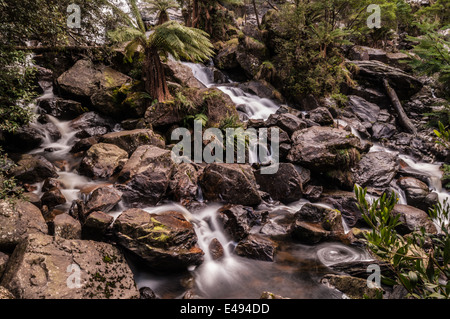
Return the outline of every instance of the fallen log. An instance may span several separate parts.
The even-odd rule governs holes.
[[[417,134],[417,130],[408,117],[402,106],[400,101],[394,89],[390,86],[388,81],[387,79],[383,79],[383,81],[384,87],[398,116],[399,121],[402,127],[409,133],[413,134]]]

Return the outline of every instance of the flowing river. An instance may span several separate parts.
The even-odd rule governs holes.
[[[133,256],[128,256],[138,287],[150,287],[161,298],[181,298],[188,288],[195,294],[203,298],[259,298],[262,292],[266,291],[292,298],[343,298],[341,293],[320,283],[320,279],[325,273],[330,273],[329,266],[338,262],[361,260],[369,260],[370,256],[363,250],[357,247],[351,247],[338,243],[327,243],[311,246],[288,242],[280,245],[274,262],[259,261],[240,257],[232,252],[236,245],[224,231],[217,217],[217,210],[222,206],[211,202],[204,208],[195,212],[191,212],[179,204],[165,202],[158,206],[145,208],[150,214],[171,210],[178,211],[194,224],[200,248],[206,253],[204,263],[183,273],[168,275],[150,271]],[[63,193],[67,200],[66,204],[57,208],[67,211],[72,201],[76,199],[85,199],[90,189],[104,182],[92,180],[79,174],[76,169],[80,159],[74,157],[70,150],[77,140],[75,136],[77,132],[70,126],[70,122],[65,122],[49,116],[50,121],[55,125],[61,134],[61,138],[53,142],[46,127],[36,121],[32,125],[46,135],[45,143],[30,153],[43,155],[57,167]],[[199,64],[184,63],[192,69],[196,78],[208,87],[214,86],[230,96],[236,105],[244,104],[249,119],[266,119],[280,107],[272,101],[259,97],[232,86],[216,85],[212,80],[212,69]],[[407,156],[399,155],[413,169],[429,175],[429,187],[438,193],[441,201],[450,196],[443,190],[440,184],[440,173],[438,164],[417,163]],[[304,199],[286,206],[268,204],[269,216],[272,220],[294,214],[308,201]],[[209,253],[208,246],[213,238],[218,240],[224,248],[224,257],[215,261]],[[116,219],[127,207],[120,202],[110,214]],[[54,97],[51,87],[39,99],[48,99]],[[370,151],[391,151],[376,145]],[[35,193],[41,195],[42,183],[36,185]],[[35,105],[35,113],[44,113]],[[197,200],[202,201],[200,193]],[[120,126],[116,126],[115,130],[120,130]],[[405,201],[404,196],[400,200]]]

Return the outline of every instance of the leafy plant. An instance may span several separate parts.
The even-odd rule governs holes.
[[[17,185],[16,179],[12,177],[8,177],[8,171],[14,167],[14,163],[10,160],[0,147],[0,200],[7,200],[13,203],[17,199],[23,199],[22,195],[23,189]]]
[[[385,194],[370,205],[366,199],[367,190],[355,185],[355,192],[359,207],[364,219],[371,229],[365,236],[367,246],[374,255],[389,263],[393,276],[389,277],[382,275],[382,283],[393,285],[398,284],[403,286],[408,292],[408,296],[415,298],[450,298],[450,239],[448,222],[450,207],[446,200],[443,204],[437,204],[433,209],[429,211],[430,215],[439,226],[439,234],[426,233],[424,227],[403,237],[397,233],[396,228],[399,224],[399,215],[394,215],[392,211],[398,199],[393,192],[389,197]]]

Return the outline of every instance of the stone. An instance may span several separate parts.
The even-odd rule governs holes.
[[[106,187],[100,187],[94,190],[90,196],[88,201],[86,202],[85,209],[85,214],[88,215],[95,211],[101,211],[107,213],[113,209],[120,201],[122,196],[122,193],[113,187],[104,186]]]
[[[217,238],[213,238],[208,246],[209,252],[213,260],[218,260],[224,257],[224,249],[220,242]]]
[[[331,237],[331,232],[326,230],[319,224],[312,223],[299,220],[295,220],[295,222],[291,226],[289,230],[290,233],[293,238],[298,241],[305,244],[316,244],[327,239]]]
[[[168,59],[164,64],[164,69],[166,77],[171,81],[175,82],[187,87],[201,89],[205,88],[205,85],[200,82],[194,75],[192,70],[189,66],[185,65],[180,62],[174,60]]]
[[[56,79],[56,84],[59,89],[62,96],[87,104],[94,110],[106,115],[114,117],[119,117],[131,111],[121,107],[116,103],[115,92],[125,86],[131,84],[132,79],[126,75],[104,65],[96,65],[90,60],[83,59],[76,62],[74,66],[60,76]]]
[[[321,282],[335,288],[345,294],[349,297],[353,299],[362,299],[366,296],[371,299],[375,299],[381,293],[384,291],[380,288],[369,288],[367,284],[367,279],[365,279],[343,275],[328,274],[322,278]]]
[[[400,69],[388,65],[379,61],[350,61],[349,63],[356,65],[358,71],[356,79],[359,80],[364,81],[372,87],[374,86],[379,87],[382,83],[383,79],[386,78],[389,82],[389,83],[396,92],[401,100],[406,100],[421,90],[423,86],[422,82],[415,77],[408,74]]]
[[[43,181],[47,178],[54,178],[58,177],[55,167],[44,157],[40,155],[22,154],[16,161],[16,166],[9,170],[9,174],[14,177],[19,181],[25,183],[32,184],[37,183]]]
[[[269,261],[273,262],[275,257],[276,245],[274,242],[269,239],[256,235],[250,235],[239,242],[235,249],[235,253],[240,256],[258,260]]]
[[[354,192],[340,191],[327,191],[322,194],[321,201],[322,202],[331,206],[341,212],[342,215],[349,227],[353,227],[357,224],[363,223],[363,219],[360,211],[357,205],[357,201]]]
[[[238,41],[233,39],[228,41],[227,41],[214,58],[214,63],[216,67],[222,70],[230,70],[238,68],[240,66],[236,58],[236,54],[238,45]]]
[[[204,198],[211,201],[219,201],[234,204],[238,204],[250,206],[258,205],[262,200],[257,188],[257,184],[251,167],[248,165],[233,164],[217,163],[213,163],[207,165],[200,177],[199,182],[202,188]]]
[[[19,243],[10,259],[9,265],[1,281],[1,285],[8,289],[17,299],[136,299],[140,297],[134,281],[133,274],[120,250],[110,244],[83,240],[72,240],[40,234],[30,234]],[[75,277],[78,272],[80,281],[78,288]]]
[[[155,133],[151,130],[147,129],[134,129],[136,130],[114,132],[103,135],[100,139],[100,142],[103,143],[113,144],[119,147],[124,150],[130,155],[140,146],[145,145],[153,145],[161,148],[165,148],[165,143],[164,138],[160,135]]]
[[[348,97],[348,104],[347,109],[349,109],[360,121],[372,124],[376,122],[378,118],[380,111],[380,107],[373,103],[367,101],[359,96],[352,95]]]
[[[280,163],[278,171],[274,174],[262,174],[260,169],[254,173],[257,182],[260,186],[260,189],[265,192],[269,193],[272,199],[280,201],[284,203],[288,203],[302,199],[303,186],[306,182],[293,164],[289,163]]]
[[[270,292],[264,291],[266,292],[263,292],[260,298],[261,299],[291,299],[289,298],[283,297],[279,295],[278,295]]]
[[[1,278],[6,268],[9,258],[10,257],[6,254],[2,252],[0,252],[0,278]]]
[[[44,132],[30,125],[29,125],[18,128],[13,132],[6,132],[2,133],[2,145],[6,151],[13,152],[27,152],[37,148],[44,142],[45,136]]]
[[[426,198],[430,193],[430,191],[427,184],[415,178],[411,177],[402,177],[398,179],[398,184],[403,191],[405,192],[406,198],[408,205],[415,206],[415,207],[422,206],[422,204]],[[423,207],[427,208],[427,205],[423,205]]]
[[[49,208],[53,208],[56,206],[61,205],[66,203],[66,199],[59,188],[55,187],[54,187],[42,194],[41,201],[42,205],[46,205]]]
[[[2,286],[0,286],[0,300],[6,300],[15,299],[14,295],[12,295],[12,293],[4,287]]]
[[[264,124],[267,126],[277,126],[288,133],[290,137],[295,131],[297,131],[306,128],[306,123],[295,115],[288,113],[284,113],[280,114],[271,114]]]
[[[111,119],[92,111],[90,112],[84,113],[78,117],[70,121],[70,126],[75,130],[85,130],[91,128],[100,127],[104,127],[107,131],[111,131],[115,126],[115,122]]]
[[[372,127],[372,138],[376,140],[387,139],[389,139],[397,133],[397,128],[395,125],[387,123],[380,123],[376,122]]]
[[[44,110],[46,114],[50,115],[59,119],[65,121],[71,120],[81,115],[88,110],[83,107],[81,103],[76,101],[63,99],[58,97],[53,97],[49,99],[43,99],[39,100],[38,105],[40,108]]]
[[[319,107],[309,112],[309,119],[314,122],[319,124],[322,126],[333,125],[334,121],[333,117],[330,112],[326,107]]]
[[[397,162],[397,155],[392,153],[384,152],[370,152],[362,157],[356,168],[355,175],[355,182],[362,187],[386,188],[394,178],[399,169],[399,166]]]
[[[115,219],[112,216],[100,211],[94,211],[87,217],[85,222],[82,227],[82,235],[84,239],[101,240],[105,235]]]
[[[400,215],[399,221],[402,223],[396,228],[399,233],[403,235],[416,231],[420,230],[421,227],[424,227],[426,232],[433,234],[437,233],[437,229],[431,219],[426,212],[417,208],[408,205],[396,204],[393,209],[391,213],[395,216]]]
[[[148,300],[153,299],[157,299],[156,295],[152,289],[148,287],[143,287],[139,289],[140,297],[140,299],[144,299]]]
[[[122,168],[128,159],[128,153],[124,150],[113,144],[99,143],[92,146],[87,152],[80,165],[79,171],[84,175],[93,178],[110,178],[114,173]]]
[[[0,251],[11,252],[21,240],[29,234],[39,233],[48,234],[48,228],[39,208],[28,202],[22,201],[18,201],[13,204],[1,199],[0,204]]]
[[[171,151],[162,149],[155,146],[145,145],[137,148],[119,174],[117,182],[116,188],[122,191],[123,195],[122,199],[124,202],[134,206],[145,205],[154,205],[158,203],[166,193],[172,175],[175,168],[175,164],[172,159]]]
[[[160,270],[169,271],[177,271],[185,269],[193,265],[198,265],[202,263],[204,252],[197,246],[197,236],[193,226],[180,212],[169,211],[158,214],[151,214],[145,211],[135,208],[124,211],[117,219],[114,224],[114,228],[117,239],[120,245],[137,255],[147,263],[149,267]]]
[[[198,175],[197,171],[193,165],[188,163],[182,163],[177,166],[176,170],[171,179],[169,185],[170,190],[173,195],[174,199],[178,201],[187,200],[191,200],[195,198],[197,194],[198,188],[197,184],[198,180]]]
[[[219,218],[222,223],[225,230],[230,235],[233,240],[238,241],[242,240],[249,235],[252,227],[258,223],[258,216],[256,215],[251,207],[247,207],[240,205],[226,205],[221,208],[218,212],[219,214]]]
[[[321,171],[335,169],[336,166],[342,169],[351,167],[359,160],[361,147],[360,139],[352,134],[346,131],[329,127],[323,127],[315,126],[295,132],[292,137],[293,145],[287,157],[290,162],[299,164],[309,169]]]
[[[60,214],[55,217],[53,221],[53,235],[61,237],[67,239],[81,239],[81,226],[80,222],[76,220],[67,214]]]

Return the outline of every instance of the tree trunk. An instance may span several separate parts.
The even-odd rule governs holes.
[[[386,91],[388,95],[391,100],[393,106],[398,115],[399,121],[401,125],[408,133],[415,134],[417,133],[417,130],[412,123],[405,112],[397,95],[394,89],[390,86],[388,81],[387,79],[383,79],[383,83]]]
[[[164,23],[169,21],[169,17],[167,12],[165,11],[161,11],[159,15],[157,25],[162,25]]]
[[[159,102],[163,102],[173,98],[169,92],[165,76],[163,65],[161,61],[158,53],[156,49],[150,47],[145,50],[144,72],[145,80],[145,88],[147,92],[153,99],[157,99]]]
[[[259,17],[256,4],[256,0],[252,0],[254,10],[256,18],[257,25],[259,30],[261,30],[260,22],[259,21]]]

